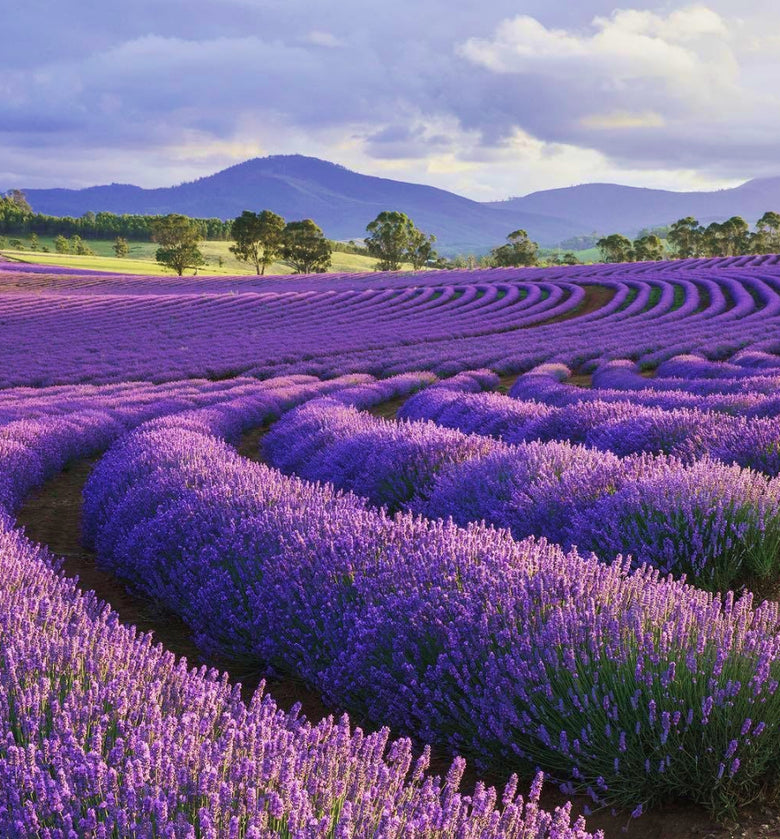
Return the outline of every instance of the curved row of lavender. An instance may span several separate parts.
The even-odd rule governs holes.
[[[248,426],[265,424],[298,404],[316,396],[361,386],[380,399],[385,392],[413,393],[428,378],[422,374],[379,382],[366,375],[348,376],[324,382],[305,376],[280,378],[264,381],[246,379],[220,383],[205,381],[184,381],[163,386],[71,387],[21,392],[17,389],[0,393],[0,513],[13,511],[26,496],[48,478],[62,470],[69,461],[90,456],[103,450],[124,433],[149,419],[192,409],[217,410],[222,422],[221,433],[230,439]]]
[[[130,585],[162,601],[188,621],[200,646],[299,676],[336,704],[500,768],[543,769],[570,791],[583,790],[595,800],[641,809],[665,799],[684,797],[729,808],[753,794],[770,775],[780,742],[780,644],[777,603],[753,607],[751,596],[718,598],[645,569],[634,572],[621,560],[606,564],[534,539],[516,542],[506,533],[475,525],[465,528],[403,514],[391,518],[355,497],[246,461],[212,435],[210,422],[171,418],[143,427],[115,445],[94,471],[85,490],[85,521],[102,563]]]
[[[618,554],[631,555],[636,566],[646,563],[711,590],[725,590],[745,581],[756,583],[780,571],[780,482],[746,469],[705,458],[699,460],[640,453],[621,458],[610,452],[565,442],[539,441],[510,445],[483,435],[467,434],[426,421],[387,421],[340,404],[338,391],[331,397],[309,401],[279,419],[263,439],[265,461],[286,473],[351,491],[392,512],[406,508],[433,518],[451,519],[460,524],[482,521],[510,530],[515,537],[542,536],[566,547],[579,546],[610,562]],[[442,384],[414,396],[406,405],[440,401],[482,405],[491,398],[513,403],[507,396],[460,394]],[[572,427],[583,418],[574,416]]]
[[[53,558],[25,539],[4,520],[0,524],[0,680],[0,832],[3,836],[94,837],[304,837],[521,837],[590,838],[581,820],[572,826],[568,805],[551,814],[538,809],[539,777],[527,802],[515,794],[516,777],[508,785],[498,811],[496,792],[479,784],[472,797],[458,791],[465,763],[456,759],[445,780],[427,774],[429,750],[415,760],[409,740],[390,741],[387,728],[367,736],[344,719],[311,725],[295,713],[282,713],[261,686],[248,706],[217,672],[194,669],[126,626],[92,594],[81,595],[74,582],[57,575]]]
[[[518,378],[508,397],[497,393],[460,393],[448,388],[429,388],[406,402],[398,413],[400,419],[429,420],[443,427],[494,437],[508,443],[555,440],[585,445],[622,456],[640,453],[669,454],[689,463],[707,456],[728,464],[735,463],[773,476],[780,473],[780,403],[776,394],[780,376],[745,376],[737,380],[741,389],[735,393],[710,392],[703,397],[680,385],[674,389],[656,388],[655,383],[671,381],[642,378],[638,373],[628,373],[645,383],[642,389],[626,390],[597,386],[606,379],[616,385],[612,363],[602,376],[598,370],[593,376],[594,387],[582,388],[560,381],[571,374],[563,365],[545,365]],[[720,384],[711,378],[707,384]],[[728,390],[732,380],[723,383]],[[695,388],[701,381],[690,381]]]
[[[780,322],[780,264],[732,260],[698,260],[686,264],[668,263],[576,267],[572,270],[508,269],[467,272],[428,272],[412,275],[380,274],[318,278],[145,278],[42,274],[0,268],[0,316],[6,327],[0,335],[0,350],[7,362],[0,374],[0,386],[117,382],[129,379],[160,381],[194,377],[313,375],[323,378],[357,372],[381,376],[426,369],[443,377],[484,366],[500,373],[525,371],[550,360],[581,367],[627,356],[647,367],[684,352],[700,351],[717,360],[748,348],[758,352],[778,349],[777,329]],[[37,337],[47,335],[46,346]]]
[[[667,569],[688,570],[709,585],[771,571],[777,558],[776,483],[763,476],[689,453],[616,456],[569,443],[506,443],[445,428],[381,426],[354,411],[415,392],[495,389],[497,373],[534,371],[515,387],[516,402],[544,402],[542,413],[571,411],[662,409],[679,444],[699,446],[697,421],[723,422],[750,457],[767,441],[762,469],[771,473],[780,324],[780,266],[776,259],[755,258],[563,269],[289,278],[134,278],[0,269],[1,424],[2,502],[9,508],[67,459],[94,453],[120,436],[122,441],[97,472],[89,534],[125,580],[163,600],[193,623],[204,651],[248,656],[257,664],[296,673],[358,714],[495,762],[545,771],[600,800],[640,807],[680,796],[730,808],[754,793],[776,768],[777,608],[709,595],[609,558],[626,549]],[[61,626],[48,619],[64,607],[32,574],[33,599],[20,608],[25,620],[0,633],[0,676],[15,688],[5,712],[0,768],[13,771],[0,812],[18,833],[40,828],[87,833],[110,812],[119,834],[156,834],[157,819],[175,834],[244,832],[243,800],[228,783],[198,811],[189,777],[154,754],[153,726],[143,730],[156,767],[146,772],[117,746],[106,755],[82,737],[123,724],[136,693],[113,693],[133,680],[74,681],[70,674],[93,673],[80,658],[36,656],[37,627],[101,662],[115,653],[97,625],[68,616]],[[321,468],[383,504],[444,516],[464,507],[464,522],[480,516],[480,502],[519,536],[532,533],[596,548],[606,562],[474,525],[466,529],[401,514],[393,520],[365,503],[243,461],[211,435],[230,439],[326,392],[336,401],[302,409],[294,420],[328,418],[306,434],[339,449],[339,458],[317,454]],[[328,833],[336,811],[342,835],[364,835],[378,812],[345,800],[340,780],[318,797],[325,763],[311,775],[298,739],[285,766],[258,810],[258,835]],[[403,773],[389,783],[410,806],[353,785],[356,800],[415,814],[432,830],[495,835],[568,831],[533,812],[493,812],[495,800],[478,792],[475,805]],[[165,695],[177,701],[150,711],[173,736],[202,750],[199,765],[173,749],[182,766],[201,774],[208,755],[222,754],[179,699],[202,688],[174,681]],[[253,768],[235,751],[216,770],[244,790]],[[101,787],[128,797],[101,802],[84,792],[85,764],[95,768]],[[31,547],[3,524],[11,559]],[[593,374],[594,388],[573,387],[570,371]],[[19,722],[38,738],[19,744],[12,730]],[[256,379],[283,375],[277,397]],[[121,438],[139,421],[183,411]],[[366,777],[389,779],[381,754]],[[388,817],[384,835],[415,835]],[[322,736],[344,743],[351,735],[343,725]],[[30,780],[21,799],[8,792],[21,777]],[[760,435],[741,440],[737,420]],[[522,481],[531,500],[511,490]],[[362,778],[361,757],[348,765]],[[644,374],[657,367],[651,389]]]
[[[248,706],[216,671],[194,670],[117,621],[116,614],[57,572],[57,559],[13,529],[8,513],[28,491],[72,459],[89,456],[138,423],[190,407],[176,420],[181,428],[207,427],[229,437],[279,414],[305,398],[340,387],[366,401],[413,391],[430,376],[408,376],[380,383],[354,376],[340,382],[289,381],[229,383],[185,382],[164,388],[128,387],[18,394],[40,416],[30,421],[11,420],[0,428],[0,470],[5,480],[0,513],[0,765],[0,835],[9,836],[246,837],[286,836],[381,837],[521,837],[589,839],[581,820],[572,825],[569,805],[549,814],[538,807],[539,777],[527,802],[515,794],[516,779],[511,780],[499,805],[495,791],[479,784],[471,797],[458,791],[465,763],[457,759],[445,780],[427,774],[429,750],[413,761],[411,744],[405,740],[390,742],[387,728],[367,737],[344,719],[311,725],[296,714],[283,714],[261,688]]]

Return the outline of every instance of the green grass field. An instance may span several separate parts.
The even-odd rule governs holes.
[[[129,242],[130,252],[127,258],[117,258],[112,251],[113,240],[86,240],[86,244],[94,251],[95,256],[83,256],[72,254],[59,254],[54,252],[53,237],[39,236],[40,247],[49,247],[49,253],[29,250],[29,239],[22,239],[26,246],[25,250],[2,249],[1,253],[8,259],[22,262],[105,271],[127,274],[174,276],[174,272],[158,264],[155,259],[157,244],[150,242]],[[231,241],[205,241],[199,246],[208,263],[197,270],[200,275],[246,275],[255,273],[254,267],[236,259],[229,249]],[[334,273],[357,273],[374,271],[376,259],[358,254],[333,252],[330,271]],[[267,274],[293,274],[291,267],[281,263],[275,263],[268,268]],[[411,265],[403,268],[411,270]],[[186,274],[194,273],[189,269]]]

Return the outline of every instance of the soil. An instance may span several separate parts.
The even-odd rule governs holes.
[[[130,594],[116,578],[96,566],[94,555],[81,546],[81,526],[82,488],[96,459],[74,462],[29,498],[18,513],[17,519],[29,538],[45,545],[62,558],[64,571],[69,576],[78,577],[82,590],[92,590],[115,610],[123,623],[136,626],[141,632],[153,632],[155,639],[178,656],[184,656],[193,665],[204,663],[229,672],[232,681],[241,682],[243,695],[249,699],[262,676],[259,672],[238,672],[234,663],[209,660],[204,662],[193,643],[187,625],[152,600]],[[702,808],[682,803],[663,807],[632,821],[627,814],[595,813],[587,817],[588,829],[603,829],[607,839],[626,837],[635,839],[780,839],[780,808],[755,805],[741,813],[738,821],[717,824]],[[313,723],[340,709],[328,709],[318,694],[297,679],[287,676],[266,679],[267,690],[282,709],[288,710],[299,703],[303,712]],[[259,460],[259,442],[265,429],[259,428],[246,433],[236,447],[248,459]],[[464,788],[472,789],[478,778],[501,789],[507,779],[498,773],[480,774],[469,768],[464,779]],[[433,754],[432,771],[446,774],[451,758],[440,751]],[[550,809],[567,799],[551,787],[543,794],[542,805]],[[378,415],[393,417],[404,400],[400,399],[373,410]],[[575,798],[574,812],[581,812],[588,802]]]
[[[377,417],[390,420],[396,419],[397,413],[407,400],[409,396],[403,396],[383,402],[368,409],[368,412]]]
[[[617,293],[617,288],[613,288],[596,284],[590,285],[584,285],[585,296],[583,302],[574,309],[563,314],[545,320],[533,326],[543,326],[555,323],[560,323],[575,318],[590,314],[597,311],[608,304]]]

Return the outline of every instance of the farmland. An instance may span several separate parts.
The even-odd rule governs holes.
[[[2,253],[6,258],[15,262],[69,267],[78,270],[94,270],[115,273],[170,276],[171,271],[154,260],[157,245],[152,242],[130,241],[128,257],[117,258],[113,250],[114,240],[89,239],[86,243],[93,255],[59,254],[54,252],[54,238],[40,235],[38,245],[48,248],[48,252],[29,249],[29,242],[25,240],[26,250],[4,248]],[[253,266],[239,260],[229,250],[231,243],[227,241],[209,240],[202,243],[201,248],[207,264],[200,272],[204,273],[231,276],[256,273]],[[332,256],[332,270],[344,272],[364,272],[373,270],[376,261],[364,255],[335,251]],[[281,263],[274,263],[269,272],[275,274],[288,274],[293,271],[290,267]]]
[[[0,836],[547,837],[636,836],[728,835],[711,820],[740,820],[758,836],[774,836],[780,721],[780,258],[769,256],[549,268],[278,276],[143,276],[0,262],[0,697]]]

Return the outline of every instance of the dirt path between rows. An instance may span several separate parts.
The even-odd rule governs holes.
[[[204,664],[229,672],[232,683],[241,682],[244,699],[250,699],[264,675],[256,671],[237,672],[234,662],[204,659],[195,645],[188,627],[180,618],[149,598],[131,594],[117,578],[96,566],[94,553],[84,548],[81,543],[82,493],[83,487],[97,458],[74,462],[28,498],[17,514],[17,522],[31,539],[46,546],[63,560],[63,570],[69,577],[79,577],[79,587],[85,591],[92,590],[116,612],[123,624],[136,627],[140,632],[153,632],[156,641],[179,657],[184,656],[192,666]],[[301,682],[291,677],[278,678],[266,676],[266,686],[280,707],[288,712],[295,703],[300,703],[307,718],[315,722],[333,712],[324,706],[318,694],[305,688]],[[265,429],[255,429],[242,439],[242,447],[257,452],[257,442]]]
[[[619,289],[611,287],[594,284],[583,285],[585,293],[584,299],[577,307],[572,310],[540,322],[533,326],[546,326],[551,324],[563,322],[596,312],[611,302]]]
[[[258,672],[237,672],[225,662],[203,660],[193,642],[188,628],[180,619],[149,599],[131,595],[116,578],[96,566],[94,554],[81,546],[82,489],[96,458],[73,463],[26,500],[17,516],[18,525],[23,526],[28,537],[46,546],[64,560],[64,572],[69,576],[78,576],[82,590],[92,590],[115,610],[123,623],[154,634],[156,640],[178,656],[185,656],[192,665],[204,663],[229,672],[232,681],[241,683],[245,700],[250,698],[261,678]],[[633,822],[624,814],[595,813],[587,818],[589,830],[604,829],[607,839],[738,839],[780,839],[780,811],[757,805],[741,815],[738,824],[716,825],[701,808],[680,804],[650,812]],[[267,689],[280,707],[287,710],[299,702],[305,715],[314,722],[339,710],[326,708],[318,694],[293,677],[266,678]],[[258,428],[245,433],[237,446],[239,453],[250,460],[260,461],[259,443],[266,429]],[[501,789],[507,779],[497,774],[479,775],[472,768],[467,771],[463,786],[470,790],[479,778]],[[392,418],[404,400],[398,399],[372,409],[376,415]],[[437,750],[433,755],[432,772],[447,772],[451,757]],[[542,806],[551,808],[564,802],[566,798],[550,787],[543,796]],[[587,804],[581,798],[574,801],[578,813]]]

